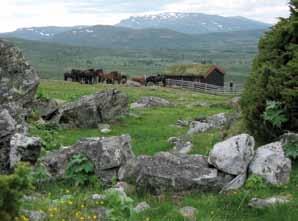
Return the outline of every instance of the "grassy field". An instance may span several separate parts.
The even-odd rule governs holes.
[[[106,71],[118,70],[129,76],[148,75],[164,71],[166,67],[174,64],[185,63],[199,63],[203,62],[212,63],[219,65],[226,71],[226,82],[233,80],[240,83],[244,82],[250,72],[251,63],[257,52],[257,37],[255,40],[241,41],[231,37],[228,42],[222,42],[221,39],[212,39],[198,42],[198,48],[190,49],[169,49],[159,48],[151,49],[101,48],[79,47],[42,42],[21,40],[19,39],[9,39],[13,42],[21,49],[34,67],[40,72],[39,75],[44,79],[54,79],[59,80],[63,79],[63,73],[72,69],[102,68]]]
[[[113,87],[118,89],[128,94],[131,103],[142,96],[158,96],[169,100],[176,105],[170,108],[156,108],[130,111],[130,115],[122,118],[111,124],[111,135],[129,134],[132,138],[133,151],[138,155],[143,154],[151,155],[157,152],[170,150],[171,146],[167,142],[168,137],[181,135],[185,133],[187,129],[175,127],[177,119],[192,119],[196,117],[208,116],[216,113],[233,111],[226,104],[230,98],[207,95],[179,90],[163,88],[133,88],[115,85],[111,86],[103,85],[82,85],[75,83],[56,81],[42,81],[37,94],[41,96],[69,101],[74,100],[82,96]],[[141,214],[133,214],[128,218],[116,219],[118,220],[141,221],[181,221],[185,219],[179,215],[178,210],[184,206],[191,206],[198,209],[197,220],[216,221],[244,220],[242,221],[273,220],[279,221],[288,220],[297,220],[298,214],[298,163],[294,164],[290,184],[280,187],[275,187],[249,180],[248,185],[240,190],[225,194],[212,193],[180,194],[166,194],[161,197],[134,194],[130,195],[135,206],[138,202],[146,201],[151,205],[151,209]],[[75,220],[96,220],[93,209],[102,206],[109,206],[108,202],[91,200],[91,194],[100,193],[104,190],[100,185],[93,185],[82,187],[75,187],[64,182],[56,182],[54,183],[47,183],[37,187],[31,194],[37,196],[36,200],[22,203],[24,208],[35,210],[41,210],[47,213],[50,221]],[[72,145],[79,139],[85,137],[103,136],[98,129],[53,129],[41,128],[31,124],[31,133],[42,137],[46,142],[46,149],[53,149],[58,148],[62,145]],[[280,194],[292,196],[292,202],[286,205],[263,210],[252,209],[247,206],[249,200],[253,197],[267,197]],[[193,153],[207,154],[214,144],[220,140],[220,131],[214,131],[193,137],[194,147]],[[210,104],[217,104],[210,108],[196,106],[200,102],[206,102]],[[61,200],[65,195],[69,195],[67,200]]]

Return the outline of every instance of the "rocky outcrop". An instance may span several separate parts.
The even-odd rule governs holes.
[[[131,149],[131,138],[126,135],[117,137],[101,138],[93,138],[83,139],[71,147],[53,152],[47,155],[42,161],[50,173],[54,176],[59,177],[63,177],[65,174],[68,162],[75,155],[79,154],[83,154],[94,164],[95,174],[105,183],[111,183],[113,178],[117,178],[117,174],[120,167],[124,165],[127,161],[134,158],[134,155]]]
[[[130,108],[142,108],[159,107],[166,107],[171,106],[171,103],[167,100],[159,97],[155,97],[151,96],[152,97],[144,97],[140,98],[137,102],[131,104]]]
[[[215,144],[213,148],[209,153],[208,162],[212,165],[218,169],[226,173],[234,175],[245,174],[248,166],[254,156],[254,149],[255,143],[254,138],[246,134],[243,134],[230,138],[222,142]]]
[[[236,114],[226,113],[221,113],[205,118],[196,119],[196,120],[191,122],[190,125],[190,127],[187,133],[191,135],[194,134],[198,133],[202,133],[212,129],[216,129],[229,128],[230,126],[238,117]]]
[[[120,169],[118,175],[119,179],[130,182],[135,182],[137,190],[138,192],[148,191],[155,194],[172,191],[172,192],[181,191],[214,191],[219,190],[226,184],[231,181],[234,177],[222,173],[214,168],[210,168],[206,157],[199,155],[177,155],[166,152],[161,152],[152,157],[148,156],[142,156],[132,160],[122,167]]]
[[[0,173],[8,173],[13,169],[17,162],[21,160],[24,161],[35,162],[39,154],[41,145],[35,146],[35,143],[32,147],[30,142],[26,143],[28,137],[18,133],[27,134],[28,130],[25,120],[33,100],[39,83],[39,79],[36,72],[28,63],[22,55],[21,51],[6,41],[0,40]],[[20,140],[20,135],[23,138]],[[28,156],[31,154],[32,152],[32,156]]]
[[[12,169],[21,161],[29,162],[33,164],[36,163],[37,160],[40,154],[42,145],[41,140],[40,138],[36,137],[29,137],[22,134],[17,133],[12,136],[12,137],[10,141],[10,151],[9,155],[10,167]]]
[[[127,95],[115,90],[108,90],[91,95],[82,97],[77,101],[72,102],[64,104],[56,113],[49,117],[46,117],[52,122],[57,123],[65,127],[72,128],[97,128],[99,123],[108,122],[115,119],[120,116],[128,112],[128,99]]]
[[[249,169],[250,173],[263,177],[268,183],[275,185],[280,185],[287,184],[289,181],[291,169],[291,160],[285,157],[281,142],[274,142],[276,143],[271,143],[264,146],[259,147],[256,151],[256,153],[251,163],[250,164]]]
[[[4,173],[8,172],[10,168],[9,161],[10,144],[10,140],[14,133],[15,133],[16,127],[16,121],[12,118],[7,110],[3,110],[1,111],[0,112],[0,173]]]
[[[14,102],[18,103],[22,106],[28,104],[33,101],[39,82],[39,78],[36,71],[31,67],[25,59],[20,50],[15,47],[11,44],[6,41],[0,40],[0,105],[5,103]]]

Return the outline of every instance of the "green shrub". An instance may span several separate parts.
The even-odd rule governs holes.
[[[48,124],[44,125],[33,125],[31,129],[31,134],[33,134],[42,138],[42,143],[45,150],[50,151],[58,149],[63,145],[58,141],[60,140],[59,137],[62,136],[60,132],[60,128],[57,125],[53,124]]]
[[[265,181],[262,177],[254,175],[251,175],[247,180],[245,184],[245,188],[248,190],[256,191],[259,190],[264,189],[268,186],[267,185]]]
[[[282,110],[282,105],[280,102],[272,101],[267,101],[266,106],[266,108],[263,114],[263,119],[268,122],[272,124],[274,127],[281,128],[282,124],[286,123],[288,120],[285,115],[283,108]]]
[[[298,142],[293,142],[286,144],[284,147],[284,149],[286,156],[294,160],[298,159]]]
[[[131,217],[133,209],[133,203],[134,201],[123,192],[119,192],[118,190],[114,189],[109,189],[105,194],[106,198],[105,199],[105,205],[109,208],[109,212],[108,214],[109,220],[114,221],[123,221],[127,220]]]
[[[94,169],[93,165],[85,155],[81,154],[77,154],[72,157],[69,162],[67,166],[66,173],[66,178],[73,184],[77,186],[89,184],[91,183],[91,180],[94,180]]]
[[[298,101],[298,25],[298,15],[297,11],[298,5],[298,0],[292,0],[290,3],[291,13],[290,17],[286,19],[282,19],[269,31],[265,35],[259,42],[259,52],[253,63],[252,72],[246,84],[241,100],[241,105],[246,125],[250,132],[262,141],[266,142],[278,137],[284,130],[294,131],[298,131],[298,119],[297,115]],[[282,113],[278,114],[279,122],[281,114],[291,123],[282,123],[284,120],[275,124],[271,122],[265,121],[263,117],[270,117],[266,115],[267,101],[276,101]]]
[[[20,199],[25,191],[31,188],[31,183],[29,174],[30,168],[24,165],[19,165],[21,166],[18,166],[14,174],[8,175],[0,175],[0,215],[1,221],[7,221],[14,220],[14,218],[18,215],[18,211],[20,206]]]

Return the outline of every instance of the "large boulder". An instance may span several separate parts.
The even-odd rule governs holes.
[[[83,154],[93,163],[95,170],[95,174],[105,183],[111,183],[115,176],[117,179],[117,174],[120,167],[124,165],[130,159],[135,158],[131,148],[131,137],[127,135],[123,135],[118,137],[98,138],[89,138],[83,139],[71,147],[50,153],[42,159],[43,164],[45,165],[49,173],[57,177],[63,177],[65,174],[69,160],[75,155],[79,154]]]
[[[230,182],[233,178],[232,176],[221,173],[217,169],[209,167],[206,157],[199,155],[189,155],[173,154],[166,152],[162,152],[152,156],[141,156],[130,161],[122,167],[120,169],[118,175],[119,179],[122,180],[136,183],[137,191],[141,192],[148,191],[154,194],[160,194],[164,192],[191,191],[218,191],[225,185]]]
[[[22,105],[25,105],[31,102],[34,98],[39,82],[39,78],[36,71],[31,67],[25,59],[20,50],[11,44],[6,41],[0,40],[0,105],[5,103],[12,102],[16,102]]]
[[[4,110],[0,110],[0,174],[8,172],[9,168],[10,168],[9,161],[10,144],[10,140],[14,133],[15,133],[16,127],[16,121],[10,116],[9,112],[5,109]]]
[[[76,128],[97,128],[98,123],[108,122],[128,112],[128,99],[127,95],[115,90],[109,90],[101,92],[92,95],[82,97],[77,101],[72,102],[64,104],[60,109],[46,118],[65,127]]]
[[[10,144],[10,154],[9,152],[10,168],[12,169],[21,161],[29,162],[33,164],[36,163],[37,160],[40,154],[42,145],[41,139],[37,137],[29,137],[23,134],[16,133],[11,137]]]
[[[220,170],[226,173],[234,175],[245,174],[248,166],[254,156],[254,149],[255,143],[254,138],[246,134],[240,134],[242,135],[235,136],[224,141],[219,143],[215,144],[213,148],[209,153],[208,162]]]
[[[253,174],[263,177],[269,183],[274,185],[278,185],[287,184],[289,181],[291,169],[291,160],[285,157],[285,156],[281,142],[275,142],[259,147],[256,151],[255,156],[249,166],[249,171]]]
[[[152,97],[144,97],[140,98],[137,102],[131,104],[131,108],[142,108],[159,107],[166,107],[171,106],[171,103],[167,100],[159,97],[155,97],[151,96]]]

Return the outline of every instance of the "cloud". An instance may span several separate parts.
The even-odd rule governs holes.
[[[12,31],[17,28],[23,27],[55,25],[60,26],[85,25],[104,24],[114,24],[127,17],[164,12],[198,12],[210,14],[217,14],[225,16],[243,16],[257,20],[273,23],[276,22],[276,17],[284,17],[288,16],[288,8],[287,4],[288,0],[196,0],[108,0],[53,0],[1,0],[0,17],[0,32]]]

